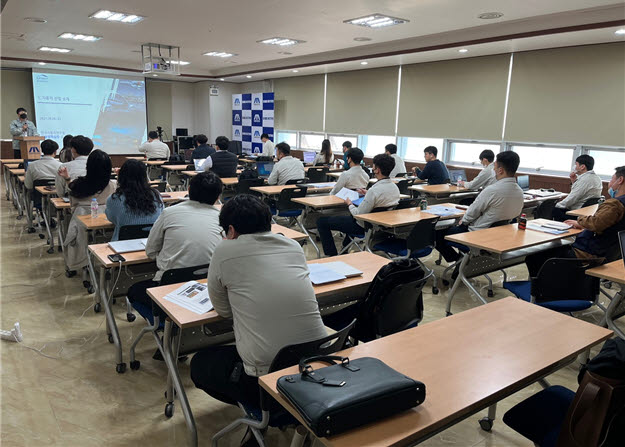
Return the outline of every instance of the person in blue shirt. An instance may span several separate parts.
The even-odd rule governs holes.
[[[203,134],[200,134],[195,137],[195,143],[196,147],[192,153],[191,157],[193,160],[198,159],[206,159],[216,152],[216,150],[207,144],[208,140],[207,136]]]
[[[352,148],[352,144],[350,141],[346,140],[342,145],[343,154],[343,169],[345,170],[349,170],[350,168],[349,164],[347,160],[347,152]]]
[[[144,164],[140,160],[129,159],[122,166],[118,174],[117,190],[107,198],[105,213],[109,221],[115,225],[112,241],[117,241],[119,237],[119,231],[122,226],[131,225],[153,224],[159,217],[163,209],[163,203],[159,192],[150,186],[146,173]]]
[[[417,167],[413,168],[413,171],[418,178],[422,180],[428,180],[428,185],[435,185],[449,183],[449,173],[444,163],[437,159],[437,148],[433,146],[429,146],[424,149],[424,156],[426,163],[425,169],[421,170]]]

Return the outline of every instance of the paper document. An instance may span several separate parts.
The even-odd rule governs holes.
[[[356,200],[358,200],[359,196],[358,192],[349,189],[344,187],[336,194],[335,195],[340,198],[344,200],[348,198],[353,202]]]
[[[336,182],[324,182],[322,183],[308,183],[301,186],[306,186],[312,188],[330,188],[335,186]]]
[[[200,314],[206,313],[214,309],[209,296],[207,286],[196,281],[189,281],[174,291],[168,294],[164,297],[166,300],[174,303],[186,309],[194,312]]]
[[[456,215],[460,214],[457,208],[455,207],[448,207],[441,205],[434,205],[436,206],[431,206],[425,211],[428,213],[443,217],[449,216]]]
[[[316,285],[324,284],[341,280],[345,279],[347,277],[329,268],[324,264],[307,264],[310,272],[310,279],[313,284]]]
[[[130,252],[143,251],[147,243],[147,238],[143,238],[141,239],[135,239],[119,241],[109,242],[108,244],[115,253],[121,254]]]
[[[544,219],[535,219],[527,222],[527,228],[535,231],[539,231],[551,234],[564,234],[572,227],[569,225],[561,222]]]
[[[321,264],[332,270],[349,278],[350,277],[359,276],[363,275],[363,272],[349,265],[344,262],[330,262]]]

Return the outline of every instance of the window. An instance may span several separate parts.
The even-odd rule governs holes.
[[[520,169],[527,169],[557,173],[569,173],[574,163],[573,157],[575,151],[573,147],[531,145],[511,144],[510,149],[517,153],[520,158]]]
[[[400,156],[406,160],[411,161],[425,162],[423,150],[429,146],[433,146],[437,148],[438,152],[437,158],[442,159],[443,147],[444,140],[435,138],[399,137],[398,151]]]
[[[396,137],[392,136],[361,135],[359,135],[358,140],[358,147],[364,152],[365,156],[369,157],[373,157],[378,154],[385,153],[385,146],[388,144],[396,144]]]
[[[276,134],[274,141],[277,144],[281,142],[285,142],[291,146],[291,148],[295,148],[297,144],[297,134],[296,132],[284,131],[277,131]]]
[[[301,149],[312,149],[320,152],[322,142],[325,138],[325,134],[307,133],[300,132],[300,136],[299,147]]]
[[[584,151],[584,152],[593,157],[595,161],[594,170],[597,174],[605,178],[611,178],[615,171],[615,168],[621,166],[625,165],[625,149],[608,149],[590,148]]]
[[[496,155],[500,150],[500,145],[498,144],[473,142],[449,141],[449,152],[448,163],[452,164],[461,164],[480,165],[480,161],[479,156],[482,151],[488,149],[492,150]]]
[[[328,139],[330,140],[332,150],[334,154],[342,154],[342,146],[343,142],[348,141],[352,142],[352,146],[358,146],[358,137],[355,135],[328,135]]]

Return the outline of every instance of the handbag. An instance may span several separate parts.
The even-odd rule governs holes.
[[[425,385],[396,371],[378,359],[369,357],[365,357],[352,360],[346,357],[334,356],[319,356],[302,359],[299,363],[300,374],[279,377],[276,388],[295,408],[315,435],[319,437],[331,436],[400,412],[421,404],[425,399]],[[314,370],[310,362],[324,362],[332,365]]]

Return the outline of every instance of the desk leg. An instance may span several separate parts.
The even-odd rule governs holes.
[[[481,295],[477,289],[473,285],[466,277],[464,273],[465,272],[465,268],[470,258],[471,254],[467,254],[463,256],[459,269],[459,273],[457,278],[455,281],[449,294],[448,300],[446,308],[446,316],[452,315],[451,308],[452,301],[455,294],[461,282],[465,284],[470,291],[474,293],[479,300],[484,304],[488,303]]]
[[[10,202],[10,193],[9,180],[8,182],[9,177],[8,168],[7,170],[6,165],[3,165],[3,176],[5,187],[6,197]]]
[[[183,386],[179,374],[175,358],[172,349],[172,337],[173,322],[167,317],[165,324],[163,340],[163,351],[164,357],[173,385],[181,406],[187,426],[189,437],[189,446],[193,447],[197,447],[198,443],[198,439],[197,430],[192,412]]]
[[[606,327],[615,332],[620,338],[625,339],[625,334],[620,328],[615,325],[613,320],[614,316],[617,312],[617,309],[625,304],[625,284],[621,284],[620,287],[621,287],[620,291],[615,294],[610,303],[600,324],[601,326]]]
[[[51,231],[49,222],[50,218],[48,214],[50,202],[49,204],[49,195],[42,195],[42,213],[48,237],[50,247],[48,251],[49,255],[50,254],[54,253],[54,239]]]
[[[317,258],[321,258],[321,254],[319,248],[315,242],[314,239],[306,229],[304,223],[304,219],[305,213],[302,213],[299,217],[297,221],[299,226],[306,235],[317,253]]]
[[[100,268],[99,292],[101,299],[101,304],[104,309],[108,330],[110,331],[109,338],[109,343],[114,343],[116,351],[116,371],[121,374],[125,372],[126,368],[126,363],[123,362],[123,357],[122,346],[115,318],[110,307],[109,298],[106,289],[106,269],[103,267]],[[113,269],[111,269],[111,275],[113,275]]]
[[[11,179],[12,188],[12,192],[14,205],[17,209],[18,210],[18,214],[17,219],[20,221],[24,214],[20,196],[20,195],[18,191],[18,185],[19,181],[16,176],[12,176],[15,177]]]

